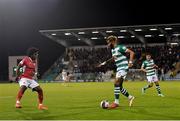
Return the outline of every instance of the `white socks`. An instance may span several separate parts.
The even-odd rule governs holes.
[[[131,95],[129,95],[128,97],[129,101],[133,96]]]
[[[18,101],[17,99],[16,103],[20,103],[19,99]]]
[[[119,104],[119,99],[115,99],[115,103],[118,104]]]

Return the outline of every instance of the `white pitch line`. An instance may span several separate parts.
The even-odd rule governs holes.
[[[2,99],[13,98],[15,96],[4,96],[0,97],[0,99]]]

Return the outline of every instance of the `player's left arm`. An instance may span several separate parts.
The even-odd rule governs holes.
[[[134,56],[135,55],[134,51],[131,50],[127,48],[126,50],[127,51],[125,52],[130,54],[130,58],[129,61],[128,66],[131,67],[133,66],[133,62]]]
[[[141,66],[141,69],[138,70],[145,72],[146,74],[145,63],[144,61]]]
[[[156,69],[159,67],[155,64],[154,63],[153,68],[157,68]]]
[[[35,72],[34,76],[33,77],[34,80],[38,80],[38,72]]]
[[[146,73],[146,68],[145,70],[143,66],[142,65],[140,71],[142,71]]]

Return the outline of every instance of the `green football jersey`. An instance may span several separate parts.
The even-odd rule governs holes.
[[[152,67],[154,66],[154,62],[152,58],[151,60],[147,61],[149,60],[145,60],[142,64],[142,66],[146,71],[146,76],[151,76],[156,75],[156,70]]]
[[[114,56],[115,58],[115,62],[117,69],[117,71],[123,70],[127,71],[128,69],[128,60],[126,56],[125,55],[127,48],[125,46],[121,45],[117,45],[116,47],[111,50],[113,58]]]

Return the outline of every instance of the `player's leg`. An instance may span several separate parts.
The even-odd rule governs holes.
[[[124,88],[123,87],[123,83],[124,79],[125,78],[122,77],[118,78],[119,82],[120,90],[123,95],[127,97],[129,96],[129,95],[128,91]]]
[[[120,85],[119,87],[120,83],[119,85],[119,80],[115,79],[114,84],[114,91],[115,101],[114,102],[119,105],[119,101],[120,89]]]
[[[48,108],[47,107],[43,105],[43,91],[41,87],[40,88],[39,84],[34,80],[29,81],[31,82],[30,87],[32,90],[37,92],[38,94],[38,99],[39,103],[38,108],[42,110],[47,110]]]
[[[63,86],[67,86],[67,76],[65,77],[63,77],[63,83],[62,84]]]
[[[129,94],[127,90],[124,88],[123,87],[123,83],[125,79],[125,77],[120,76],[122,77],[118,78],[120,86],[120,91],[123,95],[127,97],[129,101],[129,106],[132,106],[133,101],[135,97]]]
[[[146,90],[152,87],[153,85],[153,80],[152,76],[147,76],[148,85],[144,86],[142,89],[142,94],[144,94]]]
[[[40,86],[36,86],[38,87],[33,88],[33,91],[36,91],[38,94],[38,98],[39,102],[38,109],[43,110],[47,110],[48,108],[47,107],[43,105],[43,91],[41,87]]]
[[[127,97],[128,97],[128,98],[130,102],[129,106],[130,105],[131,107],[134,97],[130,95],[129,95],[128,91],[125,89],[124,89],[122,85],[124,80],[127,73],[128,72],[122,71],[118,72],[116,74],[116,79],[114,83],[114,91],[115,99],[114,103],[113,103],[108,107],[113,108],[115,108],[119,106],[119,96],[120,92]]]
[[[109,109],[113,109],[119,106],[119,100],[120,88],[119,84],[120,86],[119,81],[120,80],[115,79],[114,84],[114,91],[115,101],[111,104],[109,105]]]
[[[153,83],[151,82],[149,83],[147,84],[149,85],[144,86],[142,89],[142,94],[144,94],[146,90],[152,87],[153,85]]]
[[[69,76],[67,76],[64,82],[65,82],[65,86],[68,86],[69,78],[70,80]]]
[[[158,80],[157,76],[154,77],[154,82],[156,86],[156,89],[158,93],[158,96],[164,97],[164,96],[161,92],[160,86]]]
[[[16,103],[15,107],[18,108],[22,108],[20,101],[24,93],[27,88],[26,86],[22,85],[19,90],[16,98]]]
[[[19,81],[20,88],[16,97],[16,102],[15,107],[18,108],[22,108],[20,101],[23,95],[27,88],[28,84],[27,83],[27,79],[25,78],[21,78]]]

